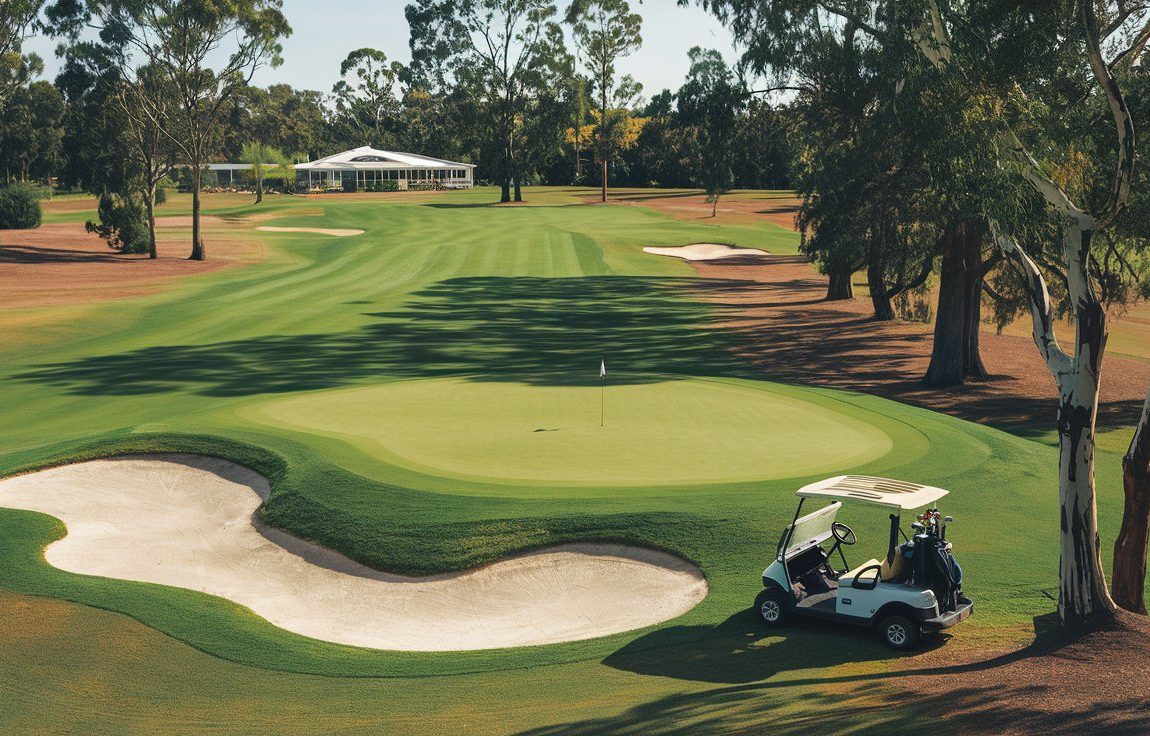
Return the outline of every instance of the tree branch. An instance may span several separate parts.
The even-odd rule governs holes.
[[[1057,210],[1076,221],[1083,230],[1094,229],[1096,220],[1072,202],[1067,194],[1052,180],[1043,173],[1040,166],[1010,127],[1005,127],[1000,136],[1000,143],[1020,166],[1023,175],[1046,201]]]
[[[1135,161],[1135,132],[1132,118],[1124,97],[1101,53],[1097,20],[1094,10],[1094,3],[1090,0],[1081,0],[1081,10],[1087,54],[1092,72],[1108,101],[1118,137],[1118,152],[1115,177],[1110,196],[1106,209],[1090,229],[1105,229],[1124,211],[1129,201],[1131,184]]]
[[[1060,346],[1054,331],[1054,313],[1053,306],[1045,280],[1037,265],[1015,241],[1001,232],[996,222],[991,221],[990,226],[991,237],[1002,252],[1017,268],[1023,279],[1031,310],[1033,338],[1051,374],[1056,378],[1072,370],[1072,359]]]

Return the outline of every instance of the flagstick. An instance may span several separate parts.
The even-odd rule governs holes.
[[[605,377],[601,376],[601,427],[605,427]]]

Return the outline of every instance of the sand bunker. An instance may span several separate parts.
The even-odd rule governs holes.
[[[734,258],[761,258],[771,255],[767,251],[750,248],[737,248],[729,245],[712,243],[700,243],[679,247],[644,247],[643,251],[650,254],[675,257],[690,261],[713,261]]]
[[[179,455],[155,455],[98,460],[0,480],[0,506],[41,512],[63,520],[69,533],[44,551],[49,564],[70,572],[187,588],[231,599],[284,629],[326,641],[381,649],[415,651],[470,650],[535,645],[592,638],[654,625],[687,612],[707,595],[707,584],[696,567],[665,553],[613,545],[567,545],[506,560],[475,570],[417,579],[373,571],[327,549],[301,541],[280,531],[253,525],[253,514],[269,490],[266,479],[250,470],[219,459]]]
[[[260,231],[282,233],[308,233],[325,235],[337,237],[350,237],[364,234],[365,231],[357,229],[328,229],[318,228],[284,227],[261,226],[254,229]]]

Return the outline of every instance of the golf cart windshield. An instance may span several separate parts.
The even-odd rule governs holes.
[[[790,557],[796,552],[822,543],[832,536],[831,529],[838,511],[841,507],[841,502],[835,502],[824,508],[808,514],[796,520],[793,525],[787,527],[779,544],[779,553],[784,557]]]

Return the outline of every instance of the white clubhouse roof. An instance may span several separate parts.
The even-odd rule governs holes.
[[[927,505],[947,495],[948,491],[940,488],[896,480],[876,477],[852,475],[843,475],[812,483],[798,490],[796,494],[801,497],[819,497],[837,500],[847,500],[906,510],[916,509]]]
[[[295,170],[303,170],[396,169],[476,168],[473,164],[456,162],[409,153],[385,151],[365,146],[310,162],[295,165]]]

